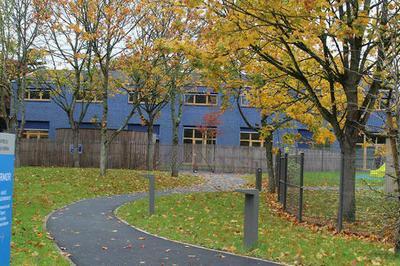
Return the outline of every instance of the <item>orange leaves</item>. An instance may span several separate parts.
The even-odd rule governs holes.
[[[71,29],[76,33],[78,33],[82,32],[82,30],[79,24],[70,24],[69,27]]]

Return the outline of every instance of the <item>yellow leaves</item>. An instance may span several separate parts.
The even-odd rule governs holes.
[[[233,253],[238,250],[237,249],[235,246],[226,246],[228,247],[223,247],[223,250]]]
[[[81,30],[80,25],[76,24],[71,24],[69,25],[70,29],[71,29],[76,33],[80,33],[82,32],[82,28]]]
[[[332,144],[336,139],[336,138],[333,132],[328,129],[324,127],[322,127],[317,130],[314,135],[314,138],[317,144]]]

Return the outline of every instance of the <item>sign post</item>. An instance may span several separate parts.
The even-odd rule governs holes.
[[[6,266],[10,265],[11,232],[12,212],[12,198],[13,188],[14,170],[15,148],[15,135],[13,134],[0,133],[0,266]]]

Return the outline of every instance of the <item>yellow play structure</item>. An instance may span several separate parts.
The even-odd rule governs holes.
[[[382,166],[375,170],[370,170],[370,177],[378,177],[382,178],[385,176],[386,168],[385,162]]]

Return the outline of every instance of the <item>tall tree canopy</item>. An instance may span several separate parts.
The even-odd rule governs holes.
[[[288,0],[284,1],[265,0],[239,1],[224,0],[222,1],[208,1],[209,17],[216,22],[213,26],[214,38],[218,38],[218,47],[232,54],[244,49],[255,56],[258,68],[272,68],[277,76],[284,75],[291,80],[298,83],[297,92],[305,97],[306,101],[311,101],[322,117],[330,124],[345,157],[344,164],[344,215],[347,220],[355,220],[355,150],[357,137],[364,131],[378,95],[384,84],[387,63],[386,61],[396,49],[391,49],[394,40],[400,36],[396,30],[391,31],[389,25],[397,24],[399,17],[399,2],[389,0],[375,1],[371,0],[357,1]]]

